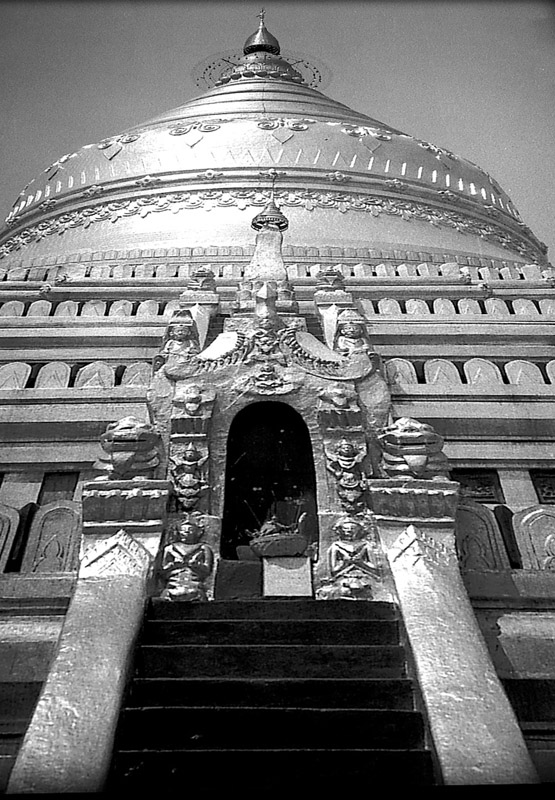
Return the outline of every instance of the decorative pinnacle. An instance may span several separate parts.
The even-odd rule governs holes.
[[[275,226],[281,231],[286,230],[288,226],[288,220],[275,202],[275,183],[277,178],[286,173],[282,173],[272,168],[259,174],[270,177],[272,182],[271,184],[270,201],[263,210],[253,218],[251,225],[257,231],[269,225]]]
[[[262,9],[256,16],[260,19],[258,30],[247,39],[244,46],[243,51],[245,55],[256,52],[267,52],[278,56],[280,52],[280,46],[278,41],[266,28],[264,22],[265,14],[265,10]]]

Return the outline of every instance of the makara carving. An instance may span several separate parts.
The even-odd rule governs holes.
[[[435,432],[431,426],[410,418],[402,417],[389,426],[385,430],[378,438],[383,450],[382,466],[384,473],[390,477],[403,477],[425,479],[447,477],[448,473],[448,461],[442,451],[444,439]]]
[[[94,467],[106,473],[108,478],[114,480],[120,480],[152,477],[156,468],[160,462],[160,435],[154,426],[131,416],[128,416],[108,425],[106,431],[101,437],[100,441],[104,454],[99,457]]]

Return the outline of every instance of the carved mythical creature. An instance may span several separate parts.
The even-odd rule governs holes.
[[[325,444],[326,463],[327,469],[335,476],[337,483],[337,492],[343,509],[350,513],[357,513],[364,510],[364,493],[367,487],[367,477],[360,469],[360,465],[367,453],[367,448],[364,442],[353,443],[345,438],[337,442]]]
[[[159,448],[160,444],[160,434],[153,425],[130,416],[108,425],[105,433],[101,436],[100,443],[106,455],[102,455],[94,465],[94,468],[104,471],[110,479],[115,480],[130,479],[138,477],[151,477],[155,469],[160,462]]]
[[[184,416],[193,417],[198,417],[202,416],[202,403],[215,398],[215,394],[214,390],[202,387],[198,384],[188,384],[180,390],[176,391],[173,402],[178,405]]]
[[[173,398],[172,421],[172,433],[195,434],[206,433],[216,395],[214,389],[197,383],[185,384],[179,383],[177,387]]]
[[[211,269],[207,267],[199,267],[193,271],[192,275],[187,284],[187,289],[190,291],[215,292],[216,290],[215,276]]]
[[[209,483],[204,479],[203,468],[208,459],[208,452],[204,455],[193,443],[189,443],[186,447],[174,445],[170,452],[170,473],[173,479],[174,491],[180,505],[187,510],[193,509],[197,505],[201,494],[209,488]]]
[[[162,599],[177,601],[207,600],[205,582],[212,572],[214,563],[214,554],[209,545],[200,541],[203,534],[202,527],[190,519],[185,519],[180,524],[175,532],[176,540],[165,547],[163,552],[161,568],[163,576],[167,579],[167,584],[161,595]]]
[[[367,452],[366,446],[363,442],[355,443],[346,439],[341,439],[340,441],[327,444],[325,448],[328,469],[338,480],[344,472],[351,472],[358,469]]]
[[[331,267],[317,273],[316,278],[316,284],[315,291],[344,291],[345,287],[345,279],[342,273],[335,268]]]
[[[318,393],[321,403],[319,410],[320,424],[326,428],[347,428],[361,425],[361,411],[358,401],[358,396],[356,392],[347,386],[336,383],[327,386]]]
[[[442,450],[444,442],[443,438],[436,433],[431,426],[410,418],[400,418],[385,429],[378,439],[382,448],[382,468],[389,477],[403,477],[425,479],[448,477],[448,461]]]
[[[246,363],[273,360],[284,366],[286,365],[286,359],[280,347],[280,338],[277,329],[277,319],[269,317],[260,320],[254,332],[250,341],[252,349],[246,359]]]

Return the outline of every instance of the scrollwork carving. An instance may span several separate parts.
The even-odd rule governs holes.
[[[211,132],[218,130],[222,124],[229,120],[219,119],[217,120],[204,121],[200,120],[190,124],[185,125],[179,124],[171,127],[169,130],[170,135],[175,136],[179,136],[184,135],[194,130],[198,131],[202,133]]]
[[[318,208],[332,208],[344,213],[351,211],[366,212],[376,216],[382,213],[398,216],[406,220],[421,220],[437,226],[447,227],[464,234],[476,235],[513,250],[534,262],[546,263],[546,246],[531,236],[526,241],[500,227],[467,217],[456,211],[441,209],[425,204],[396,198],[329,192],[283,190],[275,194],[281,206],[302,207],[309,211]],[[192,192],[174,192],[119,200],[75,210],[25,228],[0,246],[0,258],[30,243],[54,234],[61,235],[67,230],[105,221],[116,222],[122,218],[137,215],[144,217],[151,213],[176,212],[188,209],[236,206],[242,209],[254,206],[266,206],[270,198],[269,192],[257,190],[206,190]]]
[[[375,128],[366,126],[349,125],[344,126],[341,130],[348,135],[357,138],[361,138],[365,136],[369,136],[382,141],[390,141],[392,137],[391,133],[384,129]]]
[[[275,119],[263,119],[257,122],[258,127],[264,130],[274,130],[281,127],[290,129],[296,131],[304,131],[308,129],[309,125],[314,124],[317,120],[311,119],[273,118]]]

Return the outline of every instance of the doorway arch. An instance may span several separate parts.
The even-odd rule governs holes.
[[[222,521],[221,558],[233,560],[237,558],[237,546],[249,544],[248,531],[256,531],[271,514],[276,514],[278,521],[285,525],[295,524],[302,513],[307,512],[311,542],[317,539],[316,481],[312,448],[308,429],[301,415],[285,402],[262,401],[248,405],[236,414],[230,427],[227,442],[223,517]]]

